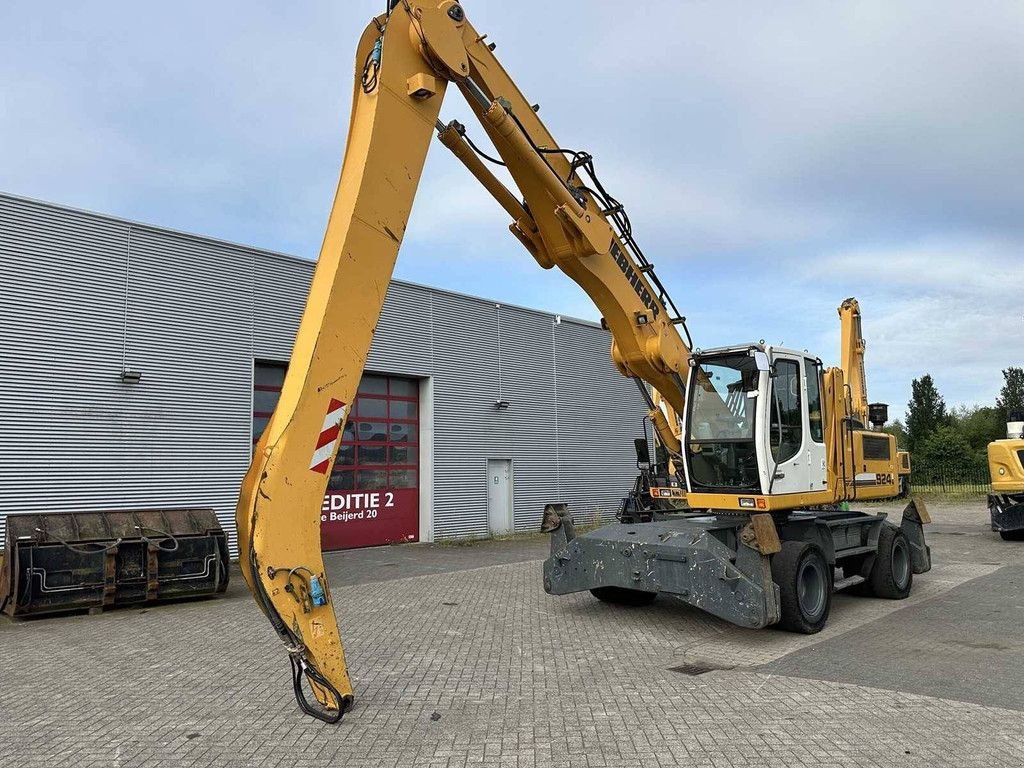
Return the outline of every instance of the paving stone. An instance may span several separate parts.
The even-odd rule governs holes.
[[[102,766],[106,768],[327,766],[588,767],[649,766],[1024,766],[1024,717],[999,696],[988,702],[965,701],[962,690],[938,696],[882,687],[851,663],[840,681],[803,666],[770,668],[817,648],[854,649],[873,633],[921,612],[948,615],[968,635],[971,621],[960,593],[998,577],[1000,565],[1024,565],[1024,547],[1012,550],[978,526],[973,508],[949,524],[964,529],[934,536],[936,570],[920,577],[909,601],[852,601],[838,607],[827,632],[810,639],[768,631],[749,633],[663,598],[647,608],[623,609],[595,601],[588,594],[554,598],[542,593],[540,563],[511,555],[490,567],[474,555],[461,556],[462,571],[436,573],[446,552],[436,547],[436,562],[417,551],[421,576],[370,582],[346,578],[338,571],[375,558],[401,558],[402,551],[331,557],[332,585],[357,693],[357,706],[337,727],[302,718],[291,696],[286,656],[254,604],[244,596],[87,616],[0,623],[0,767]],[[668,668],[698,653],[736,660],[737,669],[689,676]],[[927,665],[944,627],[928,623],[931,635],[921,663]],[[1024,631],[1019,624],[1006,634],[1019,643]],[[979,667],[971,673],[981,677],[997,672]],[[1006,663],[1024,665],[1020,653]]]

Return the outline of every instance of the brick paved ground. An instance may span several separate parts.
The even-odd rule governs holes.
[[[902,603],[850,598],[838,599],[829,629],[814,638],[740,630],[663,598],[647,609],[616,609],[584,595],[550,598],[540,588],[540,567],[531,544],[508,545],[508,562],[481,568],[479,557],[438,547],[428,551],[400,550],[352,553],[329,557],[336,599],[357,689],[358,705],[339,727],[302,719],[291,698],[286,660],[256,607],[235,589],[231,599],[51,620],[0,622],[0,766],[190,766],[446,766],[805,766],[1024,766],[1024,717],[1019,696],[999,697],[997,681],[1024,668],[1021,653],[972,646],[966,623],[978,623],[979,643],[1020,647],[1024,633],[1018,610],[1024,546],[1003,542],[986,529],[983,504],[941,517],[931,538],[937,566],[917,581],[915,595]],[[401,573],[406,555],[417,573],[447,558],[473,569],[364,583],[367,572]],[[928,689],[940,696],[924,695],[911,683],[940,666],[969,683]],[[692,676],[670,670],[695,660],[738,668]],[[885,669],[881,675],[874,659],[886,648]],[[984,650],[1001,655],[984,665]],[[988,680],[994,693],[980,700]]]

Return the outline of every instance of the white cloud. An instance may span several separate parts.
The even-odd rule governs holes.
[[[680,304],[702,346],[766,337],[834,359],[838,344],[834,307],[854,294],[864,303],[872,394],[902,408],[911,378],[931,371],[950,402],[990,400],[999,386],[999,368],[1024,362],[1021,301],[1024,254],[1024,75],[1024,5],[1014,0],[823,3],[701,3],[658,0],[629,5],[607,0],[466,2],[467,12],[497,46],[499,57],[563,145],[590,150],[609,189],[628,206],[640,242]],[[382,0],[320,0],[288,5],[186,0],[169,6],[113,0],[101,4],[0,3],[0,145],[8,150],[0,167],[0,189],[303,255],[316,255],[344,149],[356,40]],[[434,143],[410,225],[398,273],[418,281],[596,318],[583,294],[563,277],[540,271],[507,231],[508,217],[445,150]],[[475,125],[453,90],[441,115]]]
[[[950,405],[961,403],[991,404],[1002,384],[1001,368],[1024,363],[1024,252],[1019,245],[996,240],[953,241],[928,241],[889,248],[851,249],[826,255],[813,268],[814,279],[805,276],[801,286],[807,290],[821,290],[821,286],[836,285],[854,286],[864,314],[864,333],[868,343],[867,362],[871,396],[889,400],[899,414],[909,398],[909,381],[930,372]]]

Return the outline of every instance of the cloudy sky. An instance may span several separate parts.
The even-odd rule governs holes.
[[[990,403],[1001,385],[1000,368],[1024,363],[1024,2],[715,2],[575,0],[465,1],[468,15],[498,46],[497,52],[562,144],[592,152],[607,188],[628,206],[639,241],[688,318],[698,346],[762,339],[812,351],[828,362],[838,362],[838,303],[857,295],[865,315],[870,395],[904,410],[911,378],[930,372],[949,403]],[[384,0],[310,0],[300,3],[183,0],[165,3],[4,0],[0,13],[0,190],[313,258],[317,253],[345,145],[356,39]],[[558,272],[542,272],[507,232],[507,217],[443,148],[434,146],[395,276],[569,315],[597,319],[587,297]],[[453,90],[442,117],[473,121]]]

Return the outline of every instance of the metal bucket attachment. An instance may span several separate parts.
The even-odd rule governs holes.
[[[7,516],[5,553],[0,570],[0,609],[11,616],[25,616],[212,595],[224,592],[228,584],[229,560],[226,536],[212,509],[171,509],[115,512],[92,512],[21,514]]]

